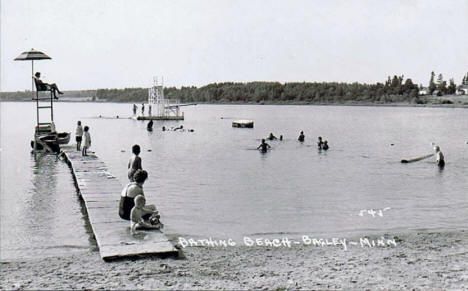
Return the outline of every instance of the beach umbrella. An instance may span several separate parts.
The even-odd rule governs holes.
[[[32,64],[32,76],[34,76],[34,60],[38,60],[51,59],[51,57],[50,57],[44,53],[43,52],[32,49],[29,51],[24,52],[14,59],[16,61],[26,61],[31,60]],[[34,91],[34,80],[32,80],[32,91]]]

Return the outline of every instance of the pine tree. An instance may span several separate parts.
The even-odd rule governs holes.
[[[447,89],[447,93],[450,94],[454,94],[456,91],[456,85],[453,78],[452,77],[449,81],[449,85]]]
[[[435,73],[432,70],[431,75],[431,76],[428,89],[429,90],[429,94],[432,94],[436,88],[436,86],[434,82]]]

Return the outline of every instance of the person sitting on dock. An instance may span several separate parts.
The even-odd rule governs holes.
[[[77,151],[80,151],[81,149],[81,145],[83,133],[83,129],[81,123],[81,121],[78,121],[77,124],[76,132],[75,133],[77,145]]]
[[[264,141],[266,140],[264,139],[263,138],[261,144],[257,147],[257,151],[259,148],[262,153],[265,153],[272,147]]]
[[[147,130],[149,131],[153,131],[153,120],[150,120],[147,125]]]
[[[305,136],[303,132],[304,131],[301,131],[299,136],[298,139],[299,142],[304,142],[305,138]]]
[[[84,144],[82,150],[82,156],[88,156],[87,151],[90,148],[91,144],[91,139],[89,131],[89,127],[87,126],[85,126],[84,129]]]
[[[135,234],[137,229],[159,229],[163,227],[162,223],[160,221],[160,215],[156,209],[150,209],[145,206],[146,202],[146,198],[142,195],[137,195],[134,199],[135,206],[131,209],[130,217],[131,223],[131,233]]]
[[[326,139],[324,142],[323,140],[323,147],[322,145],[323,150],[328,150],[329,149],[328,142]]]
[[[134,176],[137,171],[142,169],[142,164],[141,157],[139,157],[141,150],[139,145],[136,144],[132,146],[132,151],[133,155],[130,159],[128,165],[128,177],[131,182],[135,181],[134,180]]]
[[[270,140],[275,140],[278,138],[272,134],[274,133],[270,133],[267,139]]]
[[[148,176],[147,172],[143,170],[137,170],[133,176],[134,181],[127,184],[122,191],[121,194],[119,206],[119,216],[123,219],[130,220],[131,211],[135,204],[134,198],[139,195],[144,196],[143,188],[143,184],[144,184]],[[153,205],[146,205],[145,208],[155,211],[156,207]]]
[[[319,135],[317,145],[319,150],[323,149],[324,142],[322,141],[322,137],[320,136]]]
[[[445,166],[445,162],[443,153],[440,151],[440,147],[439,146],[435,146],[434,149],[436,153],[435,154],[436,158],[436,162],[439,167],[442,168]]]
[[[56,93],[60,94],[64,94],[64,93],[60,91],[55,83],[50,84],[43,82],[40,78],[41,74],[40,72],[36,72],[34,78],[35,83],[36,85],[36,89],[39,91],[51,91],[55,99],[59,99],[58,98],[56,95]]]

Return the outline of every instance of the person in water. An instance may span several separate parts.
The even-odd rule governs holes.
[[[267,139],[270,140],[275,140],[278,138],[272,134],[274,133],[270,133]]]
[[[121,194],[119,206],[119,216],[123,219],[130,220],[131,211],[135,204],[134,198],[139,195],[145,196],[143,190],[143,186],[148,176],[147,172],[143,170],[137,170],[133,176],[134,181],[127,184],[122,191]],[[153,205],[145,205],[144,209],[156,211],[156,207]]]
[[[150,120],[147,125],[147,129],[148,131],[152,131],[153,129],[153,120]]]
[[[87,150],[90,148],[91,144],[91,139],[89,131],[89,127],[87,126],[85,126],[84,129],[84,144],[82,150],[82,156],[87,156]]]
[[[131,183],[132,181],[133,183],[134,175],[137,170],[142,170],[142,162],[141,157],[139,157],[141,150],[139,145],[136,144],[132,146],[132,152],[133,154],[129,161],[128,166],[128,177]]]
[[[134,202],[135,206],[132,209],[130,213],[131,227],[131,233],[135,234],[137,229],[159,229],[163,226],[160,222],[160,215],[156,209],[149,209],[145,207],[146,199],[143,195],[139,195],[134,198]]]
[[[323,140],[323,147],[322,145],[323,150],[328,150],[329,149],[328,142],[326,139],[324,142]]]
[[[264,139],[263,138],[261,143],[257,148],[257,150],[260,149],[262,153],[266,153],[268,150],[269,149],[272,147],[264,141],[266,140]]]
[[[280,135],[279,140],[282,141],[283,139],[283,135]]]
[[[58,98],[56,95],[56,93],[60,94],[64,94],[64,93],[60,91],[55,83],[50,84],[43,82],[40,78],[41,74],[40,72],[36,72],[34,78],[35,83],[38,91],[51,91],[55,99],[59,99]]]
[[[180,126],[173,129],[173,131],[182,130],[183,132],[183,125],[180,125]]]
[[[439,146],[435,146],[434,148],[435,150],[436,162],[438,166],[442,168],[443,167],[445,166],[445,162],[443,153],[440,151],[440,147]]]
[[[304,142],[305,138],[305,136],[303,132],[304,131],[301,131],[299,136],[298,139],[299,142]]]
[[[166,131],[166,129],[164,125],[162,128],[162,131]]]
[[[81,145],[83,133],[83,129],[81,123],[81,121],[78,121],[77,124],[76,132],[75,133],[77,145],[77,151],[80,151],[81,149]]]
[[[321,136],[318,137],[318,141],[317,143],[318,149],[323,149],[324,142],[323,141]]]

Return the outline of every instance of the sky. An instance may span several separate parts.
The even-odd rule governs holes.
[[[277,81],[282,82],[360,82],[367,83],[384,82],[389,75],[403,75],[417,83],[427,85],[431,71],[443,74],[445,81],[452,77],[458,85],[468,70],[468,0],[435,1],[427,0],[376,1],[372,0],[282,1],[268,0],[154,0],[148,1],[92,0],[1,0],[0,91],[21,91],[31,89],[31,61],[13,61],[19,54],[32,48],[42,51],[53,59],[35,61],[35,71],[40,71],[45,82],[56,82],[61,90],[138,87],[150,87],[154,76],[163,76],[165,86],[200,86],[215,82]]]

